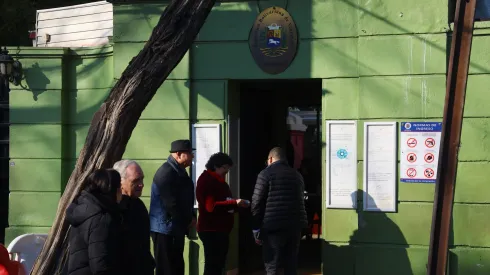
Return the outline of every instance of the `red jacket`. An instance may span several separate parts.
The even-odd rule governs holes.
[[[236,199],[232,199],[232,193],[227,183],[219,175],[212,171],[207,170],[202,173],[197,182],[196,191],[196,196],[198,204],[199,216],[198,214],[197,229],[198,232],[208,231],[219,232],[231,232],[234,222],[234,214],[233,214],[237,207]]]

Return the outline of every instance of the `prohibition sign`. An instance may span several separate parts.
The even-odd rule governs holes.
[[[408,177],[410,178],[414,178],[415,177],[417,173],[415,168],[411,168],[407,169],[407,173],[406,171]]]
[[[417,145],[417,140],[414,138],[409,138],[407,141],[407,143],[408,147],[413,148]]]
[[[427,153],[424,157],[425,161],[428,163],[432,163],[434,160],[434,155],[431,153]]]
[[[415,153],[409,153],[407,156],[407,161],[411,163],[414,163],[417,159],[417,157]]]
[[[425,141],[425,145],[429,148],[433,148],[435,145],[435,140],[432,138],[427,138]]]
[[[426,170],[425,168],[424,174],[426,178],[431,178],[433,177],[435,173],[434,173],[433,169],[429,168],[427,168]]]

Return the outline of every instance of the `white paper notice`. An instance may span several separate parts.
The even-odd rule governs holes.
[[[400,181],[407,183],[436,183],[437,171],[441,138],[442,123],[438,122],[401,122],[400,150]]]
[[[326,168],[326,177],[327,181],[326,196],[326,208],[356,208],[357,203],[357,125],[356,121],[326,121],[326,145],[327,149]]]
[[[196,149],[192,167],[192,174],[194,183],[196,183],[198,178],[205,169],[205,165],[209,159],[213,154],[221,151],[221,141],[220,124],[193,124],[192,129],[192,139],[193,147]]]
[[[364,196],[363,201],[365,211],[375,211],[392,212],[396,211],[396,168],[397,164],[396,155],[397,150],[396,143],[397,130],[396,127],[396,122],[370,122],[364,124],[364,173],[363,177],[364,189]]]

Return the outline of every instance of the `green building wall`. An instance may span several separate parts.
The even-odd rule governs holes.
[[[448,23],[448,1],[356,0],[272,0],[217,3],[192,47],[158,91],[143,113],[127,147],[124,157],[138,160],[146,175],[143,199],[148,205],[151,180],[155,171],[167,157],[170,141],[179,138],[189,138],[191,123],[221,123],[226,134],[227,100],[230,80],[249,79],[294,79],[315,78],[323,80],[323,120],[346,119],[358,121],[359,189],[362,189],[363,121],[442,121],[445,92],[445,81],[451,27]],[[18,235],[30,232],[47,232],[55,216],[58,201],[85,139],[91,118],[129,62],[143,47],[165,7],[161,4],[116,4],[114,8],[114,30],[113,45],[99,48],[79,49],[33,48],[10,48],[26,69],[26,79],[21,87],[15,87],[10,95],[11,122],[9,227],[7,231],[7,243]],[[350,210],[323,209],[323,274],[425,274],[428,250],[434,193],[434,185],[398,183],[398,212],[382,214]],[[486,105],[490,80],[490,24],[477,22],[471,57],[454,207],[450,255],[450,274],[489,274],[490,267],[490,238],[485,229],[490,225],[490,199],[486,182],[490,175],[490,112]],[[272,76],[264,73],[255,65],[248,48],[249,31],[261,7],[286,4],[297,25],[300,41],[298,53],[293,63],[284,73]],[[202,273],[203,264],[202,249],[198,240],[188,240],[186,252],[188,274]],[[232,248],[227,268],[234,269],[238,264],[237,250]],[[366,222],[366,227],[358,228],[359,220]],[[235,227],[233,239],[237,240]]]

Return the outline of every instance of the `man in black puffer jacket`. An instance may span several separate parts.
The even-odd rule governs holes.
[[[302,176],[294,169],[288,165],[286,154],[283,149],[276,147],[271,150],[268,157],[267,162],[268,167],[262,171],[258,176],[252,200],[251,208],[253,220],[253,231],[257,244],[263,244],[263,255],[266,271],[268,275],[276,275],[280,264],[284,265],[284,274],[297,274],[297,257],[301,236],[301,232],[307,225],[307,219],[304,202],[304,184]]]

